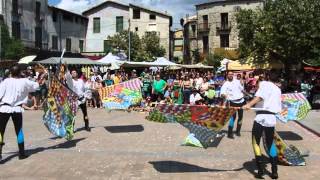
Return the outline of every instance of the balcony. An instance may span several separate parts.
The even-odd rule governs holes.
[[[202,22],[204,23],[199,23],[198,26],[198,32],[206,32],[210,31],[210,28],[211,24],[207,22]]]
[[[231,22],[224,23],[220,22],[218,22],[217,21],[216,26],[217,31],[231,31],[231,30],[232,27]]]

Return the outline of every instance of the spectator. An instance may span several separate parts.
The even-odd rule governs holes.
[[[193,88],[192,91],[192,95],[191,93],[190,98],[189,102],[190,100],[190,105],[197,105],[201,104],[202,97],[200,95],[197,91],[197,89]]]
[[[22,105],[23,108],[27,110],[35,110],[37,109],[37,105],[35,96],[32,95],[32,93],[29,93],[27,98],[26,99],[26,103]]]
[[[153,83],[152,89],[152,93],[154,97],[157,101],[162,100],[164,96],[164,92],[167,86],[167,83],[162,79],[161,79],[160,75],[156,75],[156,78],[154,82]]]
[[[183,102],[185,104],[189,104],[190,102],[190,97],[192,88],[192,84],[190,79],[189,76],[185,76],[183,81],[182,82],[183,98],[184,99]]]

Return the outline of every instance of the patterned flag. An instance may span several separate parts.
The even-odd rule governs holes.
[[[43,120],[44,124],[51,133],[59,137],[63,137],[70,141],[73,137],[73,126],[76,113],[78,107],[77,106],[78,96],[69,89],[66,85],[62,83],[63,77],[65,77],[60,75],[64,73],[64,71],[61,71],[59,76],[62,80],[55,76],[52,77],[51,80],[47,100],[45,104]]]
[[[237,110],[233,108],[211,107],[207,106],[187,105],[174,105],[160,104],[151,112],[149,114],[146,118],[151,121],[166,123],[172,122],[172,123],[176,122],[187,128],[190,132],[190,133],[194,134],[195,138],[200,141],[203,147],[206,148],[216,140],[216,136],[227,123],[232,115]]]
[[[113,109],[127,109],[131,106],[134,105],[139,104],[142,99],[141,89],[142,83],[139,78],[135,79],[118,84],[110,86],[108,86],[99,90],[99,93],[105,108],[110,110]]]
[[[289,94],[283,94],[282,96],[282,100],[283,110],[277,117],[279,120],[286,123],[287,121],[294,120],[300,120],[305,119],[308,113],[311,109],[311,107],[308,101],[302,93],[291,93]]]

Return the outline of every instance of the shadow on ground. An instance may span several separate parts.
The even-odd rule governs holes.
[[[213,169],[202,167],[195,165],[182,162],[174,161],[150,161],[152,162],[148,162],[153,165],[154,169],[161,173],[178,173],[197,172],[219,172],[236,171],[240,171],[244,169],[243,167],[241,168],[228,170],[222,169]]]
[[[299,135],[291,131],[277,131],[277,132],[282,139],[285,140],[290,140],[295,141],[304,140],[302,139],[304,138]]]
[[[76,139],[64,142],[60,144],[55,145],[48,147],[40,147],[32,149],[30,149],[26,150],[26,154],[29,155],[33,155],[42,152],[46,150],[63,149],[69,149],[75,147],[76,147],[77,143],[87,138],[79,138],[81,139]],[[8,156],[8,157],[1,160],[0,163],[0,164],[4,164],[14,158],[18,156],[18,153],[12,152],[7,153],[13,155]],[[12,153],[15,153],[13,154]]]
[[[144,131],[144,127],[141,125],[126,125],[124,126],[108,126],[104,127],[108,132],[113,133],[123,133],[136,132],[140,132]]]

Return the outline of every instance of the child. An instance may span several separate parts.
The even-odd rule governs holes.
[[[209,85],[209,87],[208,91],[205,92],[205,96],[207,100],[209,105],[212,105],[214,102],[214,100],[216,93],[214,86],[215,85]]]

